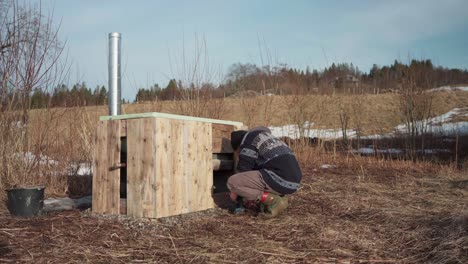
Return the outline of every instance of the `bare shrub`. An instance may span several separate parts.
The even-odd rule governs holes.
[[[338,108],[338,114],[340,122],[343,144],[347,146],[348,140],[348,136],[347,136],[351,115],[350,105],[346,103],[346,97],[342,96],[337,96],[339,97],[336,97]]]
[[[365,119],[364,114],[365,116],[365,104],[363,99],[363,95],[358,95],[360,96],[353,96],[351,103],[351,112],[352,116],[351,118],[354,128],[356,132],[357,147],[359,150],[361,143],[361,137],[363,133],[364,119]]]
[[[51,164],[48,157],[43,155],[45,133],[49,130],[39,127],[40,131],[30,131],[33,127],[30,123],[30,106],[32,93],[39,90],[44,91],[62,81],[67,75],[66,61],[60,61],[65,45],[58,40],[58,29],[53,26],[52,15],[44,15],[40,7],[33,7],[26,4],[22,5],[15,1],[2,1],[0,5],[2,14],[0,22],[0,96],[1,100],[0,113],[1,138],[0,187],[4,188],[19,184],[43,184],[45,175]]]
[[[212,96],[213,92],[216,88],[213,84],[219,75],[211,66],[208,54],[208,50],[205,38],[199,38],[195,35],[195,45],[192,53],[188,53],[185,46],[185,42],[183,43],[182,52],[182,56],[179,62],[176,62],[176,74],[179,80],[177,84],[178,95],[181,101],[174,104],[174,111],[180,114],[201,117],[205,117],[218,118],[222,116],[225,110],[224,105],[224,100],[215,100]],[[172,61],[171,63],[171,71],[172,69]]]
[[[424,134],[427,134],[428,121],[432,114],[433,93],[424,93],[423,88],[416,85],[415,77],[416,73],[411,69],[409,69],[407,75],[402,84],[402,87],[400,95],[400,107],[406,127],[407,146],[408,152],[412,158],[416,158],[417,144],[417,138],[421,137],[421,149],[424,149]]]

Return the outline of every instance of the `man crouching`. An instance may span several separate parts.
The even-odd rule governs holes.
[[[286,195],[294,193],[298,188],[302,176],[300,168],[296,158],[290,148],[283,142],[279,139],[273,136],[268,128],[264,127],[257,127],[248,131],[242,130],[235,131],[231,133],[231,144],[234,151],[234,159],[238,161],[236,168],[237,173],[233,175],[228,179],[227,186],[230,191],[230,197],[234,202],[238,202],[242,199],[244,204],[257,204],[261,209],[260,213],[269,218],[275,217],[287,208],[288,204]]]

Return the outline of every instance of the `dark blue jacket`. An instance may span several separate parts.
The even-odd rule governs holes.
[[[302,178],[302,174],[296,158],[290,148],[283,142],[279,139],[273,136],[268,128],[264,127],[257,127],[248,131],[241,142],[240,149],[239,162],[237,168],[239,172],[254,170],[259,170],[261,173],[265,182],[274,190],[282,194],[290,194],[296,191]]]

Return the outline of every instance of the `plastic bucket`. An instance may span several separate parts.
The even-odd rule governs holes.
[[[7,205],[8,209],[12,215],[19,216],[25,216],[25,217],[38,215],[42,209],[44,204],[44,192],[45,186],[35,186],[33,187],[26,187],[14,188],[7,190]]]

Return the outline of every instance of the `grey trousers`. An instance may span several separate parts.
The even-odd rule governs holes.
[[[261,173],[258,171],[245,171],[247,172],[238,173],[230,176],[227,182],[227,186],[230,191],[248,200],[254,201],[260,199],[265,191],[274,194],[281,195],[269,187],[265,182],[262,177]]]

